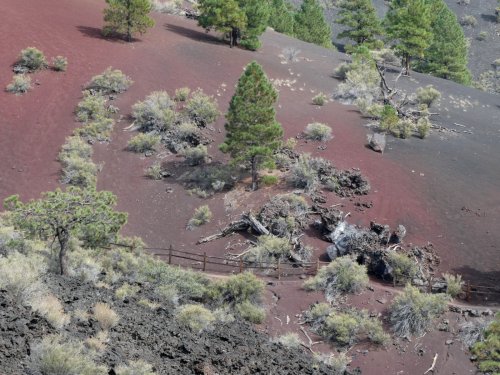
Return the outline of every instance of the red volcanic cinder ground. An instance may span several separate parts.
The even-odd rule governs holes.
[[[95,145],[95,161],[104,163],[97,187],[113,191],[118,197],[118,208],[130,214],[124,234],[141,236],[150,246],[165,248],[172,244],[175,248],[220,255],[231,249],[241,250],[244,238],[237,236],[195,247],[199,238],[217,231],[243,210],[257,209],[265,199],[285,189],[284,184],[249,194],[241,184],[232,194],[239,204],[234,211],[224,209],[224,193],[205,200],[189,195],[176,179],[181,171],[181,160],[170,164],[175,176],[159,182],[144,178],[144,169],[165,153],[147,159],[128,152],[124,149],[132,133],[122,130],[131,124],[128,117],[133,104],[154,90],[166,90],[171,93],[178,87],[199,87],[217,98],[221,111],[225,111],[237,80],[246,64],[257,59],[271,79],[287,80],[281,85],[277,117],[284,127],[286,137],[295,137],[312,121],[324,122],[333,128],[334,139],[328,142],[326,150],[319,150],[316,143],[300,140],[297,150],[330,159],[338,168],[358,168],[371,182],[372,190],[369,195],[352,199],[330,198],[332,204],[342,203],[344,212],[352,212],[349,221],[366,226],[371,220],[391,225],[404,224],[408,230],[408,241],[418,244],[434,242],[443,260],[442,269],[459,271],[475,282],[495,282],[498,278],[498,225],[500,221],[498,151],[490,144],[500,136],[495,128],[482,129],[480,123],[498,119],[491,96],[476,94],[487,106],[476,106],[463,116],[476,116],[475,135],[470,138],[432,135],[429,140],[391,140],[386,154],[378,154],[365,148],[367,129],[355,108],[331,102],[322,107],[311,105],[311,99],[319,92],[331,93],[337,83],[331,76],[333,67],[342,61],[343,55],[291,39],[273,32],[264,34],[262,50],[255,52],[227,48],[216,36],[197,27],[194,21],[163,15],[155,15],[156,27],[132,43],[101,38],[103,1],[93,0],[82,2],[47,0],[42,3],[25,0],[3,0],[0,18],[0,85],[6,86],[12,78],[11,67],[21,49],[30,46],[38,47],[50,58],[59,54],[69,58],[68,72],[58,73],[48,70],[34,74],[32,80],[38,82],[32,91],[20,97],[0,91],[0,199],[17,192],[24,199],[39,197],[38,193],[58,187],[59,166],[57,159],[60,146],[76,126],[73,112],[85,83],[109,66],[122,70],[134,80],[132,87],[113,102],[123,117],[116,125],[111,143]],[[454,347],[445,346],[442,333],[434,333],[424,356],[418,356],[413,348],[403,352],[391,347],[387,351],[377,350],[356,358],[354,363],[361,366],[364,374],[419,373],[429,367],[435,351],[441,353],[440,358],[454,358],[441,367],[443,374],[467,374],[474,368],[465,354]],[[278,315],[288,311],[291,319],[317,297],[303,293],[299,281],[291,283],[283,281],[274,286],[281,301],[271,309]],[[421,85],[431,82],[448,93],[442,100],[443,111],[455,97],[475,95],[475,91],[445,82],[417,75]],[[186,231],[185,227],[195,208],[208,203],[214,215],[212,222],[193,231]],[[215,160],[226,160],[216,147],[222,141],[224,120],[222,115],[215,125],[209,151]],[[298,61],[284,64],[279,56],[283,48],[291,46],[301,50]],[[263,328],[272,334],[286,330],[272,316]],[[307,239],[322,255],[327,244],[313,237]],[[373,207],[363,212],[355,210],[355,202],[373,202]],[[381,308],[365,292],[363,296],[371,309]],[[375,289],[374,296],[386,291]]]

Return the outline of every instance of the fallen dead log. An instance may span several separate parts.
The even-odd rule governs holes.
[[[270,233],[268,229],[261,223],[250,213],[243,213],[241,219],[236,221],[232,222],[228,225],[220,232],[203,238],[197,241],[197,244],[201,244],[213,241],[230,235],[236,232],[246,231],[251,228],[260,235],[269,235]]]
[[[428,370],[424,372],[424,375],[431,371],[435,372],[434,371],[434,370],[438,356],[438,354],[436,353],[433,360],[432,365]]]

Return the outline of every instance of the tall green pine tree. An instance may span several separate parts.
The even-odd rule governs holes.
[[[428,49],[426,50],[424,59],[418,62],[415,69],[422,72],[429,73],[435,76],[451,80],[468,85],[471,81],[471,75],[467,67],[468,63],[468,49],[463,30],[458,21],[456,16],[449,8],[443,0],[427,0],[431,7],[433,40]]]
[[[144,34],[147,29],[154,26],[154,20],[148,16],[152,9],[151,1],[147,0],[105,0],[109,7],[104,10],[104,17],[105,25],[103,31],[104,35],[116,32],[125,34],[126,40],[130,42],[134,33]]]
[[[368,44],[373,43],[376,39],[376,37],[383,34],[383,30],[381,24],[371,0],[343,0],[338,4],[339,9],[337,23],[346,26],[345,30],[339,34],[339,38],[345,38],[353,40],[357,44]]]
[[[203,27],[206,28],[213,26],[219,32],[230,34],[230,47],[234,46],[240,33],[242,33],[247,27],[247,18],[243,10],[239,6],[238,2],[235,0],[200,0],[198,4],[200,15],[198,19],[198,24]]]
[[[385,19],[386,32],[389,37],[394,43],[394,48],[398,54],[402,57],[402,62],[407,74],[410,74],[411,62],[412,58],[423,58],[426,50],[431,44],[433,35],[431,25],[432,20],[430,7],[427,3],[427,0],[392,0],[389,5],[389,9]]]
[[[295,15],[294,34],[298,39],[328,48],[332,48],[331,36],[332,32],[330,27],[325,20],[323,10],[317,1],[318,0],[303,0],[301,7]]]
[[[260,42],[258,38],[265,30],[268,24],[270,13],[270,8],[267,1],[257,0],[240,0],[238,1],[240,8],[245,13],[247,20],[247,25],[246,32],[243,33],[242,46],[250,50],[257,50],[260,46]]]
[[[269,26],[278,32],[286,34],[291,35],[293,34],[294,24],[294,16],[289,4],[284,1],[286,0],[271,0],[270,8]]]
[[[220,146],[221,151],[230,154],[235,164],[246,163],[250,166],[252,178],[252,189],[256,190],[258,186],[258,170],[263,166],[273,164],[273,154],[280,147],[283,135],[283,130],[280,124],[275,120],[275,104],[279,96],[259,64],[254,61],[249,64],[240,78],[234,95],[231,100],[228,112],[226,116],[227,123],[225,124],[226,134],[226,139]]]

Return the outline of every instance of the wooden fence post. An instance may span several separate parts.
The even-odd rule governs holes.
[[[280,273],[280,260],[278,257],[277,266],[277,277],[279,281],[281,276]]]
[[[207,257],[206,252],[204,252],[203,265],[203,271],[204,273],[206,269],[206,265]]]
[[[172,262],[172,254],[173,248],[171,244],[169,247],[168,263],[170,266]]]

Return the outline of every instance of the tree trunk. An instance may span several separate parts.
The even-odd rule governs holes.
[[[253,156],[251,160],[251,165],[252,185],[252,190],[255,191],[258,189],[258,182],[257,163],[257,157],[255,156]]]
[[[410,76],[410,58],[409,54],[405,53],[404,55],[404,59],[405,75]]]
[[[59,244],[60,248],[59,255],[59,261],[60,273],[61,275],[65,275],[67,271],[66,259],[66,255],[67,247],[69,239],[69,234],[66,229],[60,227],[57,231],[57,237]]]

